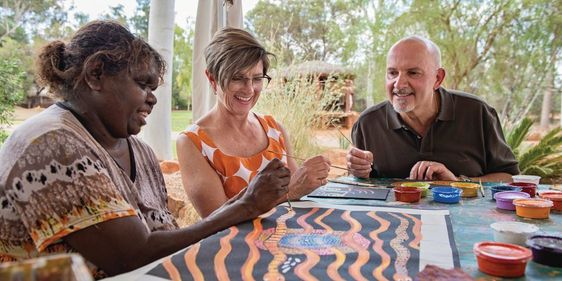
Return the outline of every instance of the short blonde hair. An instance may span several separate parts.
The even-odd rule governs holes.
[[[210,43],[205,49],[204,55],[207,66],[207,70],[218,82],[223,90],[233,77],[242,71],[256,65],[260,60],[263,65],[263,74],[266,75],[270,64],[269,56],[275,56],[266,50],[259,42],[256,38],[246,31],[241,29],[228,27],[217,32]]]

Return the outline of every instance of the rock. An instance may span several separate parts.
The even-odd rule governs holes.
[[[163,174],[171,174],[179,171],[180,170],[179,163],[176,161],[165,160],[160,162],[160,167],[162,171]]]

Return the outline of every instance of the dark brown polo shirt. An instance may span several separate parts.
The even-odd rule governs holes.
[[[374,169],[370,177],[407,178],[414,164],[419,161],[434,161],[442,163],[457,176],[464,175],[471,177],[481,176],[493,172],[519,173],[517,162],[511,150],[508,146],[504,138],[500,122],[495,109],[488,105],[476,96],[458,91],[447,90],[443,88],[439,88],[436,93],[440,95],[441,101],[438,117],[424,136],[420,136],[405,123],[394,109],[389,101],[383,102],[364,111],[354,125],[352,131],[353,142],[357,148],[371,151],[374,156]]]

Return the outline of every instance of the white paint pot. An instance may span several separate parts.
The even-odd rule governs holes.
[[[540,229],[538,227],[532,224],[519,222],[509,221],[504,221],[500,222],[493,223],[489,226],[494,230],[494,241],[501,242],[525,246],[526,240]]]

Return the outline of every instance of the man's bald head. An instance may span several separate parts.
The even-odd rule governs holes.
[[[432,41],[426,38],[416,35],[405,37],[394,44],[390,49],[388,53],[388,57],[392,53],[394,49],[401,47],[405,45],[419,45],[419,51],[425,51],[430,57],[431,55],[432,60],[437,68],[441,68],[441,53],[439,47]]]

